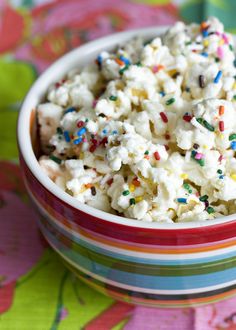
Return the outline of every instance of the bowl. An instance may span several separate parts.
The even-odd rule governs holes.
[[[83,204],[63,191],[51,181],[41,169],[36,158],[37,152],[37,128],[35,108],[45,96],[48,86],[59,80],[70,70],[76,67],[81,67],[87,63],[93,61],[102,50],[112,50],[117,46],[129,41],[133,36],[140,35],[147,39],[157,36],[165,31],[166,27],[161,28],[153,27],[114,34],[86,44],[70,52],[58,60],[41,75],[33,85],[25,99],[21,108],[18,121],[18,141],[20,156],[20,163],[25,184],[29,195],[41,215],[39,223],[40,229],[51,246],[62,258],[68,267],[80,278],[91,286],[110,297],[130,303],[155,307],[170,308],[196,306],[208,304],[231,297],[236,294],[236,214],[209,221],[171,224],[144,222],[110,214]]]

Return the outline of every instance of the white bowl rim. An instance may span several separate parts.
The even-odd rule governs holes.
[[[102,211],[80,202],[65,192],[52,181],[49,178],[42,170],[33,151],[30,136],[30,131],[29,127],[30,123],[30,115],[35,106],[34,101],[40,94],[41,86],[44,85],[44,80],[57,70],[61,71],[60,67],[67,65],[68,67],[69,62],[76,57],[82,52],[88,52],[92,49],[94,50],[102,44],[108,45],[104,50],[110,45],[121,43],[137,35],[148,37],[157,36],[165,32],[168,27],[166,26],[156,27],[152,27],[130,30],[109,35],[89,42],[69,52],[61,57],[50,66],[39,76],[31,87],[22,104],[18,118],[17,129],[17,137],[19,149],[22,156],[28,167],[33,174],[44,187],[61,200],[78,210],[100,219],[100,220],[136,228],[140,229],[167,230],[193,229],[209,227],[220,225],[231,222],[236,218],[236,214],[220,217],[214,220],[198,221],[194,221],[183,223],[148,222],[119,216],[103,211]],[[28,125],[26,130],[25,123]]]

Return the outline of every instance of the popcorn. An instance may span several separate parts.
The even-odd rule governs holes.
[[[39,104],[37,108],[41,147],[43,154],[38,161],[42,170],[62,189],[81,202],[104,211],[148,222],[175,222],[206,221],[236,212],[236,162],[235,158],[236,144],[236,86],[235,79],[236,73],[232,36],[224,32],[223,25],[215,18],[210,18],[200,25],[178,22],[164,34],[146,43],[140,38],[135,38],[112,54],[105,50],[97,56],[95,63],[87,65],[81,70],[72,70],[65,78],[49,88],[46,103]]]

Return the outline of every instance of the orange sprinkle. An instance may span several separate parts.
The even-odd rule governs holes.
[[[124,64],[124,62],[118,58],[116,58],[115,61],[117,63],[121,66],[125,65]]]
[[[206,22],[202,22],[201,25],[201,30],[204,30],[208,28],[208,24]]]
[[[136,178],[132,180],[133,185],[137,187],[141,186],[140,185],[140,180],[139,182],[137,178]]]
[[[89,183],[84,185],[86,186],[85,187],[88,189],[92,187],[93,185]]]
[[[222,104],[219,108],[219,115],[222,116],[223,115],[225,110],[223,105]]]
[[[144,158],[148,160],[150,159],[150,156],[149,155],[145,155]]]

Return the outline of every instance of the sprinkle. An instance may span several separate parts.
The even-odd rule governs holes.
[[[99,144],[105,146],[108,142],[108,138],[106,137],[104,137],[100,142]]]
[[[119,70],[119,74],[121,74],[122,75],[129,67],[127,64],[125,67]]]
[[[158,66],[156,65],[152,67],[152,71],[153,73],[157,73],[158,71]]]
[[[165,135],[165,139],[168,140],[170,139],[170,136],[167,132]]]
[[[222,47],[218,47],[217,50],[217,54],[220,59],[222,59],[224,56],[224,52]]]
[[[195,143],[194,143],[193,147],[194,149],[198,149],[199,148],[199,144]]]
[[[87,130],[86,127],[82,127],[77,133],[78,136],[80,136],[86,133]]]
[[[164,91],[162,91],[160,92],[158,93],[163,97],[166,95]]]
[[[147,150],[143,153],[146,155],[150,154],[149,153],[149,151]]]
[[[106,117],[106,115],[102,113],[101,113],[97,116],[104,118]]]
[[[94,99],[92,103],[92,107],[95,108],[98,101],[99,100]]]
[[[141,185],[140,181],[136,178],[135,177],[132,181],[133,185],[137,187],[139,187]]]
[[[235,182],[236,180],[236,173],[232,173],[230,176]]]
[[[107,134],[107,130],[105,129],[103,129],[102,133],[105,134]]]
[[[220,175],[219,178],[220,179],[224,179],[224,175]]]
[[[80,121],[77,123],[77,127],[80,128],[84,126],[84,122],[83,121]]]
[[[103,64],[102,63],[102,56],[100,55],[98,55],[96,60],[99,65]]]
[[[220,163],[223,159],[223,155],[220,155],[218,160]]]
[[[122,195],[126,196],[130,194],[129,190],[126,190],[122,192]]]
[[[135,65],[141,67],[139,66],[143,66],[142,65],[140,61],[136,63],[135,64]]]
[[[130,192],[134,192],[136,188],[132,183],[130,186],[129,184],[129,190]]]
[[[184,182],[183,187],[188,190],[190,187],[191,186],[187,183],[185,183]]]
[[[85,120],[86,124],[89,120],[87,117]]]
[[[233,99],[236,100],[236,95],[235,96],[234,94]]]
[[[218,174],[222,174],[224,172],[220,169],[218,169],[217,172]]]
[[[114,135],[118,134],[118,131],[117,130],[113,130],[112,133]]]
[[[177,202],[180,203],[187,204],[187,199],[185,198],[177,198]]]
[[[64,115],[71,112],[75,112],[76,110],[76,108],[72,107],[68,108],[68,109],[64,111]]]
[[[130,205],[132,205],[136,204],[135,198],[131,198],[129,201]]]
[[[192,120],[192,116],[186,113],[183,117],[183,120],[187,122],[190,122]]]
[[[204,159],[199,159],[201,160],[198,160],[199,165],[202,167],[206,164],[205,163]]]
[[[168,122],[168,118],[164,112],[160,112],[160,116],[163,122],[166,123]]]
[[[117,96],[112,95],[108,98],[112,101],[116,101],[117,100]]]
[[[70,140],[69,132],[68,131],[64,131],[64,137],[66,142],[70,142],[71,138]]]
[[[210,131],[214,132],[213,131],[215,130],[213,126],[208,123],[205,119],[201,118],[197,118],[196,120],[203,126]]]
[[[205,30],[208,29],[209,26],[208,26],[207,22],[203,21],[202,23],[201,21],[201,26],[200,24],[201,30]]]
[[[205,86],[205,79],[204,75],[199,75],[199,79],[197,80],[199,80],[199,84],[200,88],[204,88]]]
[[[219,114],[221,117],[224,113],[225,109],[223,105],[222,104],[219,108]]]
[[[92,184],[90,183],[86,184],[85,183],[85,188],[87,188],[88,189],[92,187]]]
[[[208,57],[208,53],[207,52],[203,52],[200,54],[204,57]]]
[[[63,129],[62,131],[61,127],[57,127],[57,133],[58,135],[62,135],[63,133]]]
[[[119,66],[123,66],[124,64],[124,63],[121,59],[117,58],[116,57],[115,61]]]
[[[136,203],[137,203],[143,200],[143,197],[141,196],[139,196],[135,198]]]
[[[109,186],[113,183],[113,178],[112,178],[108,180],[107,183]]]
[[[180,175],[181,178],[185,180],[188,179],[188,174],[184,173]]]
[[[197,153],[195,156],[196,161],[197,160],[201,160],[200,159],[204,158],[204,155],[201,153]]]
[[[121,55],[120,58],[120,60],[124,62],[126,65],[130,65],[131,63],[129,59]]]
[[[220,121],[219,124],[219,129],[222,133],[224,130],[224,121]]]
[[[95,145],[91,145],[93,146],[90,146],[89,150],[90,152],[94,152],[96,150],[97,146]]]
[[[233,150],[236,150],[236,141],[232,141],[230,146],[231,146],[232,151]]]
[[[191,157],[195,159],[195,157],[197,153],[195,150],[192,150],[191,153]]]
[[[226,34],[224,33],[223,32],[222,37],[223,39],[226,44],[230,43],[229,42],[229,40]],[[231,44],[231,46],[232,46],[232,45]]]
[[[186,87],[185,90],[186,92],[190,92],[190,88],[188,87]]]
[[[159,153],[158,152],[157,150],[156,152],[153,153],[155,154],[153,154],[156,160],[159,161],[161,158]]]
[[[230,43],[229,48],[231,51],[234,51],[234,49],[232,45]]]
[[[208,207],[206,211],[208,212],[208,214],[214,213],[215,211],[213,207]]]
[[[207,30],[203,30],[202,32],[203,38],[206,38],[209,34]]]
[[[204,40],[203,42],[203,46],[206,47],[209,45],[209,41],[208,40]]]
[[[76,145],[80,144],[83,140],[81,137],[79,138],[74,140],[73,143]]]
[[[229,136],[229,141],[233,141],[232,140],[236,139],[236,134],[235,133],[230,135]]]
[[[96,194],[96,189],[93,185],[91,188],[91,193],[94,197]]]
[[[208,195],[204,195],[199,198],[199,199],[201,202],[205,202],[208,198]]]
[[[53,155],[50,155],[49,158],[50,159],[54,161],[55,162],[60,165],[62,161],[62,160],[57,157]]]
[[[175,98],[171,98],[166,101],[166,105],[170,105],[174,103],[175,102]]]
[[[216,64],[217,63],[221,60],[217,57],[215,59]]]
[[[222,71],[220,70],[219,70],[215,78],[214,79],[214,83],[218,83],[222,75]]]

